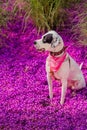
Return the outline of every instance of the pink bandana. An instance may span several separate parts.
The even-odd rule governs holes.
[[[50,55],[50,53],[47,59],[48,63],[50,67],[50,71],[54,72],[58,71],[64,61],[66,57],[66,53],[65,53],[60,57],[56,57]]]

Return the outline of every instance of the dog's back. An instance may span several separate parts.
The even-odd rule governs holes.
[[[70,59],[70,63],[69,72],[68,81],[72,81],[70,82],[76,81],[77,84],[74,86],[78,88],[75,89],[79,89],[86,86],[85,80],[83,74],[81,70],[82,64],[80,67],[73,58],[69,55]]]

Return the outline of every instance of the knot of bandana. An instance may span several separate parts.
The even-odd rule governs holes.
[[[48,63],[50,67],[50,71],[53,72],[54,72],[58,71],[64,61],[66,57],[66,53],[65,53],[60,57],[56,57],[50,55],[50,53],[47,59]]]

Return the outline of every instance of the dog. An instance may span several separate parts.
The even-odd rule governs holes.
[[[71,56],[70,56],[66,50],[66,46],[65,48],[63,40],[62,38],[56,31],[52,30],[50,31],[49,31],[42,36],[42,38],[34,41],[34,45],[37,50],[42,51],[48,51],[49,53],[49,54],[46,60],[46,67],[47,77],[49,92],[49,96],[52,102],[53,95],[52,78],[53,77],[58,80],[60,80],[62,85],[61,90],[61,95],[60,104],[63,105],[65,100],[65,97],[67,90],[68,85],[70,88],[74,90],[78,90],[86,87],[85,79],[81,70],[81,66],[79,66]]]

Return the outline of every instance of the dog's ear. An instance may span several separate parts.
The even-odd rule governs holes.
[[[48,34],[42,37],[44,38],[42,39],[43,43],[51,43],[53,39],[53,34]]]

